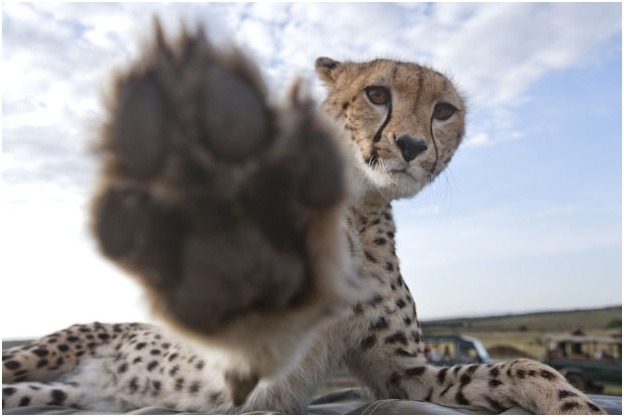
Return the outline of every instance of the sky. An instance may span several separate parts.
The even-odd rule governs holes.
[[[313,64],[316,56],[355,60],[383,57],[420,62],[446,73],[458,86],[470,105],[465,141],[448,168],[435,183],[413,199],[395,202],[398,248],[402,271],[417,303],[420,319],[608,306],[622,304],[622,7],[620,3],[347,3],[168,4],[130,3],[66,4],[2,2],[2,170],[0,228],[3,339],[39,336],[80,321],[151,321],[139,287],[114,266],[100,257],[88,232],[87,209],[95,178],[96,163],[89,150],[102,116],[102,97],[112,72],[132,61],[150,34],[152,15],[159,15],[168,34],[176,34],[182,20],[190,26],[202,24],[215,43],[227,48],[236,43],[258,62],[277,100],[296,75],[308,80],[312,94],[320,101],[324,89],[314,75]]]

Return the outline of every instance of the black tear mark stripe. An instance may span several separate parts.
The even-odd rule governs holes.
[[[373,144],[380,142],[383,131],[390,121],[392,117],[392,95],[391,95],[388,109],[388,113],[383,123],[376,133],[373,138],[373,143],[371,156],[366,159],[365,162],[370,165],[376,163],[378,159],[377,151]]]
[[[392,95],[391,95],[388,109],[388,113],[383,123],[376,133],[373,139],[373,143],[377,143],[381,140],[381,136],[383,132],[383,131],[391,119],[392,115]]]
[[[434,146],[435,155],[435,159],[434,164],[430,171],[431,175],[435,174],[435,170],[436,170],[439,158],[439,153],[438,148],[435,137],[433,131],[433,118],[430,122],[430,132],[431,140]]]

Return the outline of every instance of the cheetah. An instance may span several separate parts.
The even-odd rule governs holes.
[[[155,315],[164,321],[165,326],[132,323],[75,325],[29,344],[3,351],[3,408],[43,405],[62,405],[104,412],[120,412],[156,405],[187,412],[237,413],[264,409],[299,414],[330,371],[344,364],[377,399],[407,399],[497,413],[518,405],[538,414],[600,414],[604,412],[553,369],[532,360],[436,367],[426,363],[422,333],[413,298],[401,274],[396,252],[392,200],[415,196],[445,169],[463,139],[467,105],[449,78],[424,65],[385,59],[363,62],[339,61],[324,57],[316,59],[316,71],[328,90],[320,112],[298,81],[282,105],[271,102],[255,65],[238,50],[214,48],[201,29],[184,31],[173,41],[156,25],[154,40],[143,49],[143,56],[115,78],[106,101],[107,114],[97,146],[102,169],[92,208],[92,231],[102,253],[142,283]]]

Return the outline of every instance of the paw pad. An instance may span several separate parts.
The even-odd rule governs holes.
[[[148,79],[132,79],[122,92],[113,128],[114,145],[118,152],[119,157],[124,167],[133,174],[139,177],[149,177],[155,174],[163,162],[167,148],[166,135],[166,109],[155,84]]]
[[[252,91],[237,78],[218,67],[212,67],[209,71],[204,84],[202,94],[202,132],[200,136],[201,142],[218,157],[228,161],[236,162],[246,159],[263,147],[267,141],[269,132],[268,115],[262,103]]]

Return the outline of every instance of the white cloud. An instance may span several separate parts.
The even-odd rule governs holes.
[[[479,132],[481,133],[472,134],[470,135],[465,139],[464,146],[470,147],[471,146],[482,146],[487,145],[492,143],[488,134],[484,132]]]

